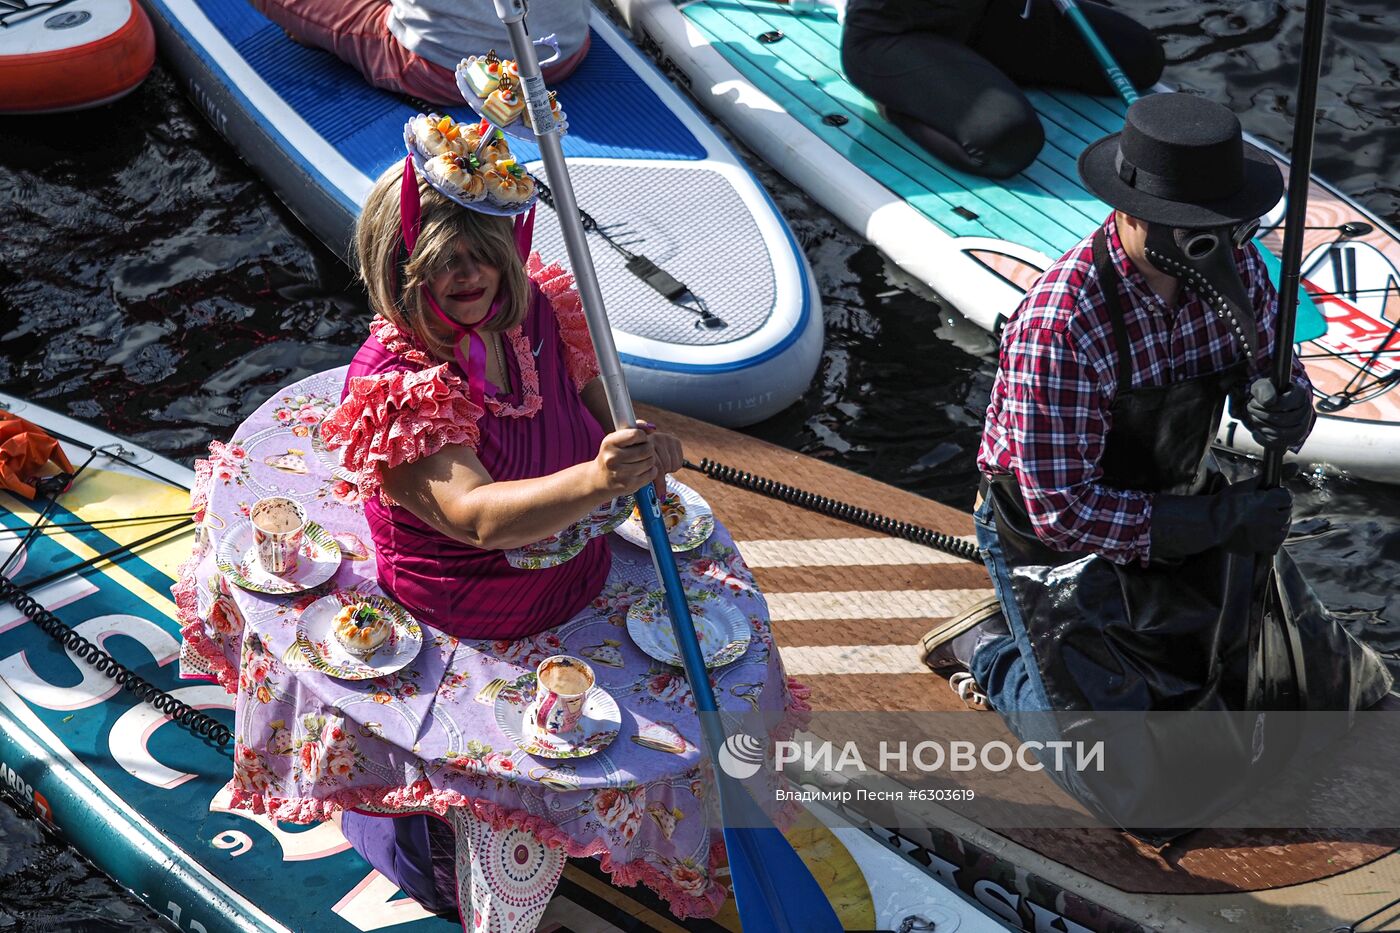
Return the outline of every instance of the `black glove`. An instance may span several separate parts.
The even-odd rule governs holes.
[[[1255,440],[1265,448],[1292,448],[1306,438],[1313,424],[1314,414],[1310,395],[1294,382],[1280,397],[1271,379],[1261,377],[1251,383],[1243,419]]]
[[[1286,488],[1280,487],[1264,491],[1258,490],[1259,476],[1227,486],[1216,494],[1195,496],[1155,495],[1153,502],[1150,532],[1150,556],[1155,559],[1174,560],[1221,546],[1234,553],[1275,554],[1287,535],[1291,522],[1292,496]]]

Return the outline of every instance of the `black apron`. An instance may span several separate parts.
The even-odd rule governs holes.
[[[1180,560],[1119,565],[1101,556],[1052,550],[1036,536],[1014,476],[986,476],[983,493],[992,499],[997,536],[1007,564],[1010,587],[1052,712],[1111,712],[1239,711],[1291,707],[1301,698],[1309,709],[1357,710],[1377,703],[1390,688],[1390,678],[1379,658],[1349,635],[1323,608],[1284,551],[1274,559],[1270,598],[1274,611],[1262,625],[1255,610],[1255,558],[1214,549]],[[1104,486],[1152,493],[1195,494],[1214,492],[1224,484],[1209,449],[1228,395],[1245,381],[1244,365],[1158,387],[1135,387],[1119,277],[1101,228],[1094,237],[1094,260],[1112,324],[1119,376],[1102,463]],[[1277,740],[1266,756],[1259,720],[1222,717],[1208,753],[1199,734],[1176,736],[1138,727],[1131,755],[1115,754],[1119,766],[1132,759],[1132,772],[1101,778],[1086,801],[1083,785],[1071,789],[1103,817],[1119,825],[1143,825],[1138,804],[1157,793],[1183,759],[1198,766],[1207,759],[1273,767],[1298,745]],[[1229,801],[1216,800],[1196,816],[1176,812],[1148,824],[1200,820]],[[1291,625],[1302,645],[1305,670],[1295,673],[1287,633]]]

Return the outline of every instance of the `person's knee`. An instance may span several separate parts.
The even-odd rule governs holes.
[[[1023,99],[1008,103],[976,117],[959,133],[961,144],[971,160],[979,166],[979,174],[994,178],[1006,178],[1021,172],[1033,163],[1043,147],[1045,140],[1044,131],[1038,116],[1028,102]]]

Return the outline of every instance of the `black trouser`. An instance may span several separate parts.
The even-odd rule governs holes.
[[[1030,0],[1030,16],[1022,19],[1027,0],[991,0],[966,44],[936,33],[919,31],[891,34],[846,26],[842,46],[843,66],[850,82],[884,107],[892,122],[933,154],[956,168],[991,177],[1009,177],[1033,163],[1044,142],[1044,133],[1034,109],[1017,85],[1050,85],[1099,94],[1114,93],[1092,53],[1072,23],[1048,0]],[[1131,82],[1140,89],[1154,84],[1162,73],[1165,57],[1153,33],[1123,14],[1092,2],[1082,2],[1081,9]]]

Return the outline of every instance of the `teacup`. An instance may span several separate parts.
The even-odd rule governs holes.
[[[259,499],[249,511],[259,563],[264,570],[275,575],[285,575],[294,572],[298,565],[299,553],[305,537],[306,515],[304,508],[296,501],[287,497],[277,496]]]
[[[565,655],[553,655],[542,660],[537,667],[537,697],[534,708],[533,725],[543,732],[556,735],[569,732],[577,727],[582,716],[585,699],[595,682],[594,672],[586,662],[578,658]]]

